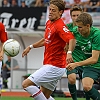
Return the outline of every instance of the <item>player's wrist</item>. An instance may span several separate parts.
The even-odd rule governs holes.
[[[34,48],[33,45],[28,46],[30,47],[30,49]]]
[[[67,54],[72,54],[72,51],[67,51]]]

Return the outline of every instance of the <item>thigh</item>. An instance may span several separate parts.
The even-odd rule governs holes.
[[[66,70],[67,75],[74,73],[79,75],[79,78],[82,79],[83,67],[80,66],[70,71]]]
[[[23,88],[25,88],[32,85],[36,86],[36,84],[29,79],[27,79],[29,78],[25,79],[22,83]]]
[[[77,72],[76,68],[72,70],[71,71],[67,70],[66,71],[67,76],[73,73],[77,74]]]
[[[91,78],[95,81],[96,79],[97,81],[100,76],[100,69],[98,69],[91,67],[84,67],[83,74],[83,78],[87,77]]]

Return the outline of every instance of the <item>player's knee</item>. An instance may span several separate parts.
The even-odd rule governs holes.
[[[68,80],[70,84],[75,84],[76,82],[76,76],[74,74],[70,75],[72,74],[68,75]]]
[[[24,88],[28,87],[28,81],[26,80],[25,79],[22,83],[22,87]]]
[[[33,86],[31,85],[36,86],[35,82],[34,84],[30,79],[25,79],[22,83],[22,87],[25,88],[29,86]]]
[[[87,84],[83,84],[83,88],[86,92],[87,91],[91,90],[92,86]]]

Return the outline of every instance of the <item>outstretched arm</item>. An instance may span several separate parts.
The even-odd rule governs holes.
[[[23,51],[22,56],[23,57],[28,54],[31,49],[34,48],[38,48],[44,46],[45,40],[43,37],[42,39],[33,44],[29,46]]]
[[[89,58],[85,60],[78,62],[68,64],[66,67],[68,70],[71,70],[79,66],[84,66],[97,63],[98,59],[99,59],[100,51],[94,50],[92,50],[92,56]]]
[[[42,39],[31,45],[34,47],[32,48],[36,48],[44,46],[45,39],[43,37]]]
[[[3,48],[3,43],[1,43],[0,48],[0,61],[4,60],[3,59],[3,53],[4,55]]]

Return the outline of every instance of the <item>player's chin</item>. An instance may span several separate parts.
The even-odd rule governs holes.
[[[4,60],[3,59],[3,57],[0,57],[0,61]]]
[[[53,18],[49,16],[49,20],[51,21],[55,21],[54,20]]]

